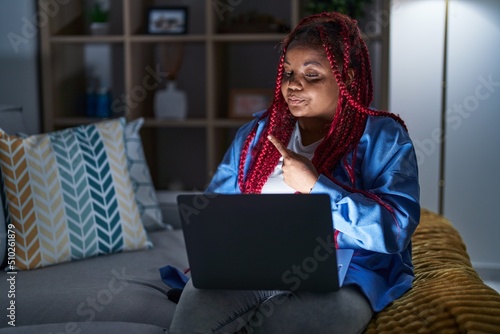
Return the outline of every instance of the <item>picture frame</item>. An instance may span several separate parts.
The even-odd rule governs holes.
[[[254,113],[266,109],[271,105],[273,98],[273,89],[232,89],[230,93],[229,104],[229,118],[238,119],[245,119],[251,118]]]
[[[186,34],[188,25],[188,7],[182,6],[168,7],[162,6],[164,7],[150,7],[147,16],[147,31],[149,34],[168,35]]]

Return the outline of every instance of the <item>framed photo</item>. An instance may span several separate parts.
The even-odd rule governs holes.
[[[231,91],[229,103],[229,118],[251,118],[252,114],[254,113],[268,108],[273,100],[273,89],[233,89]]]
[[[188,7],[152,7],[148,9],[147,26],[147,30],[149,34],[183,34],[187,33],[188,19]]]

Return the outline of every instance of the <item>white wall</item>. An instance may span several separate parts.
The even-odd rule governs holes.
[[[451,0],[450,7],[447,112],[449,122],[446,146],[446,154],[444,214],[451,219],[460,231],[468,246],[472,260],[486,266],[497,265],[500,269],[500,221],[498,213],[500,206],[500,70],[500,0]]]
[[[0,0],[0,105],[8,105],[21,106],[23,110],[23,116],[26,123],[26,133],[38,133],[40,129],[38,74],[37,60],[38,56],[38,33],[36,27],[36,21],[33,17],[36,11],[36,2],[31,0]]]
[[[418,159],[421,189],[421,206],[434,211],[438,211],[440,141],[434,138],[436,132],[440,130],[441,87],[443,66],[445,11],[444,1],[424,0],[394,0],[391,5],[389,87],[389,110],[401,116],[405,120],[414,143]]]
[[[496,209],[500,200],[500,176],[496,175],[500,168],[500,70],[500,0],[449,0],[448,50],[447,63],[446,124],[447,132],[444,155],[445,178],[444,191],[444,214],[460,232],[466,244],[475,267],[500,269],[500,243],[496,240],[500,234],[500,226]],[[393,0],[391,4],[390,97],[390,110],[400,114],[407,122],[418,153],[420,173],[422,206],[435,211],[439,208],[438,190],[440,159],[440,139],[439,135],[442,94],[441,86],[443,65],[445,0]]]

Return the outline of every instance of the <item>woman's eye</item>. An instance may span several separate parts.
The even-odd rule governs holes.
[[[301,74],[304,79],[309,80],[316,80],[320,78],[320,74],[316,73],[305,73]],[[295,76],[298,74],[296,74],[292,71],[284,71],[283,73],[283,77],[286,78],[290,78]]]
[[[310,78],[316,78],[320,76],[316,73],[309,73],[305,75],[307,76],[305,77]]]

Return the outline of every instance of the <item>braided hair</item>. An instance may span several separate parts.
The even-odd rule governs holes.
[[[273,102],[261,118],[269,118],[264,130],[251,153],[252,161],[245,177],[244,170],[249,148],[256,135],[256,125],[251,131],[244,143],[239,164],[238,183],[242,193],[260,193],[269,176],[277,164],[281,155],[267,138],[270,133],[285,144],[289,142],[296,120],[290,112],[281,91],[281,87],[284,73],[284,63],[286,51],[291,42],[297,41],[310,47],[324,49],[339,89],[338,103],[335,114],[323,141],[316,149],[312,161],[318,172],[325,175],[344,188],[352,192],[361,192],[386,206],[380,199],[371,193],[354,189],[355,181],[354,169],[356,154],[353,154],[352,165],[348,167],[345,157],[348,152],[355,150],[364,131],[368,115],[390,117],[404,125],[403,121],[397,116],[388,112],[372,110],[369,107],[373,99],[373,87],[370,60],[368,50],[355,20],[345,15],[333,12],[325,12],[305,17],[282,43],[282,50],[277,72],[277,76]],[[350,185],[341,184],[331,176],[333,171],[340,163],[344,163],[350,179]],[[346,85],[349,70],[353,71],[352,81]]]

